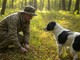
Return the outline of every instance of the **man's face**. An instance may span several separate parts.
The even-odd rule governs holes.
[[[31,20],[33,16],[28,14],[23,14],[23,18],[27,21],[30,21]]]

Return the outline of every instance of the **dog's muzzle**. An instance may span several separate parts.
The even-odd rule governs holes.
[[[45,28],[42,30],[47,31],[47,29]]]

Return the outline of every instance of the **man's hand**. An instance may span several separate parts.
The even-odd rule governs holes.
[[[30,44],[25,44],[24,46],[27,50],[31,50],[30,46],[28,45]]]
[[[21,53],[24,53],[28,51],[25,49],[25,48],[21,47],[19,48]]]

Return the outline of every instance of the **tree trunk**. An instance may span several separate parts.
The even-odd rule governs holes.
[[[23,0],[21,0],[20,5],[21,10],[23,7]]]
[[[25,7],[27,4],[27,0],[25,0]]]
[[[43,10],[44,4],[44,0],[40,0],[39,10]]]
[[[54,0],[54,6],[56,7],[57,4],[57,0]]]
[[[2,8],[1,13],[1,15],[4,15],[5,13],[6,6],[7,0],[3,0]]]
[[[54,1],[55,0],[51,0],[51,9],[55,8],[54,7],[53,3]]]
[[[62,0],[62,10],[66,10],[65,4],[65,0]]]
[[[12,0],[12,8],[14,8],[14,0]]]
[[[39,10],[42,10],[42,6],[43,4],[42,0],[40,0]]]
[[[48,0],[48,10],[50,10],[50,0]]]
[[[79,14],[79,0],[76,0],[74,12],[77,12],[75,13]]]
[[[59,0],[59,9],[61,9],[61,0]]]
[[[37,10],[37,0],[34,0],[34,6]]]
[[[68,11],[70,11],[70,7],[71,7],[72,0],[69,0]]]
[[[44,0],[43,0],[42,9],[45,8],[44,5]]]

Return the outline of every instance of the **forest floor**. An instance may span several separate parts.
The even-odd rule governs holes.
[[[51,21],[55,21],[65,28],[72,30],[70,31],[75,31],[80,32],[80,15],[72,14],[67,11],[68,12],[64,11],[56,11],[52,10],[54,11],[37,11],[38,16],[34,17],[31,21],[30,32],[30,41],[29,41],[31,48],[31,50],[24,54],[23,54],[19,52],[18,51],[18,50],[12,47],[8,49],[3,52],[0,52],[0,60],[60,60],[58,54],[57,49],[57,45],[55,41],[54,36],[51,32],[47,32],[42,29],[45,28],[47,24]],[[63,50],[62,60],[72,60],[72,56],[71,58],[70,55],[66,52],[70,52],[67,50]],[[6,15],[2,16],[0,16],[0,20],[4,18],[3,17],[7,16],[7,15],[12,13],[12,12],[10,13],[6,13]],[[80,56],[79,59],[80,60]]]

